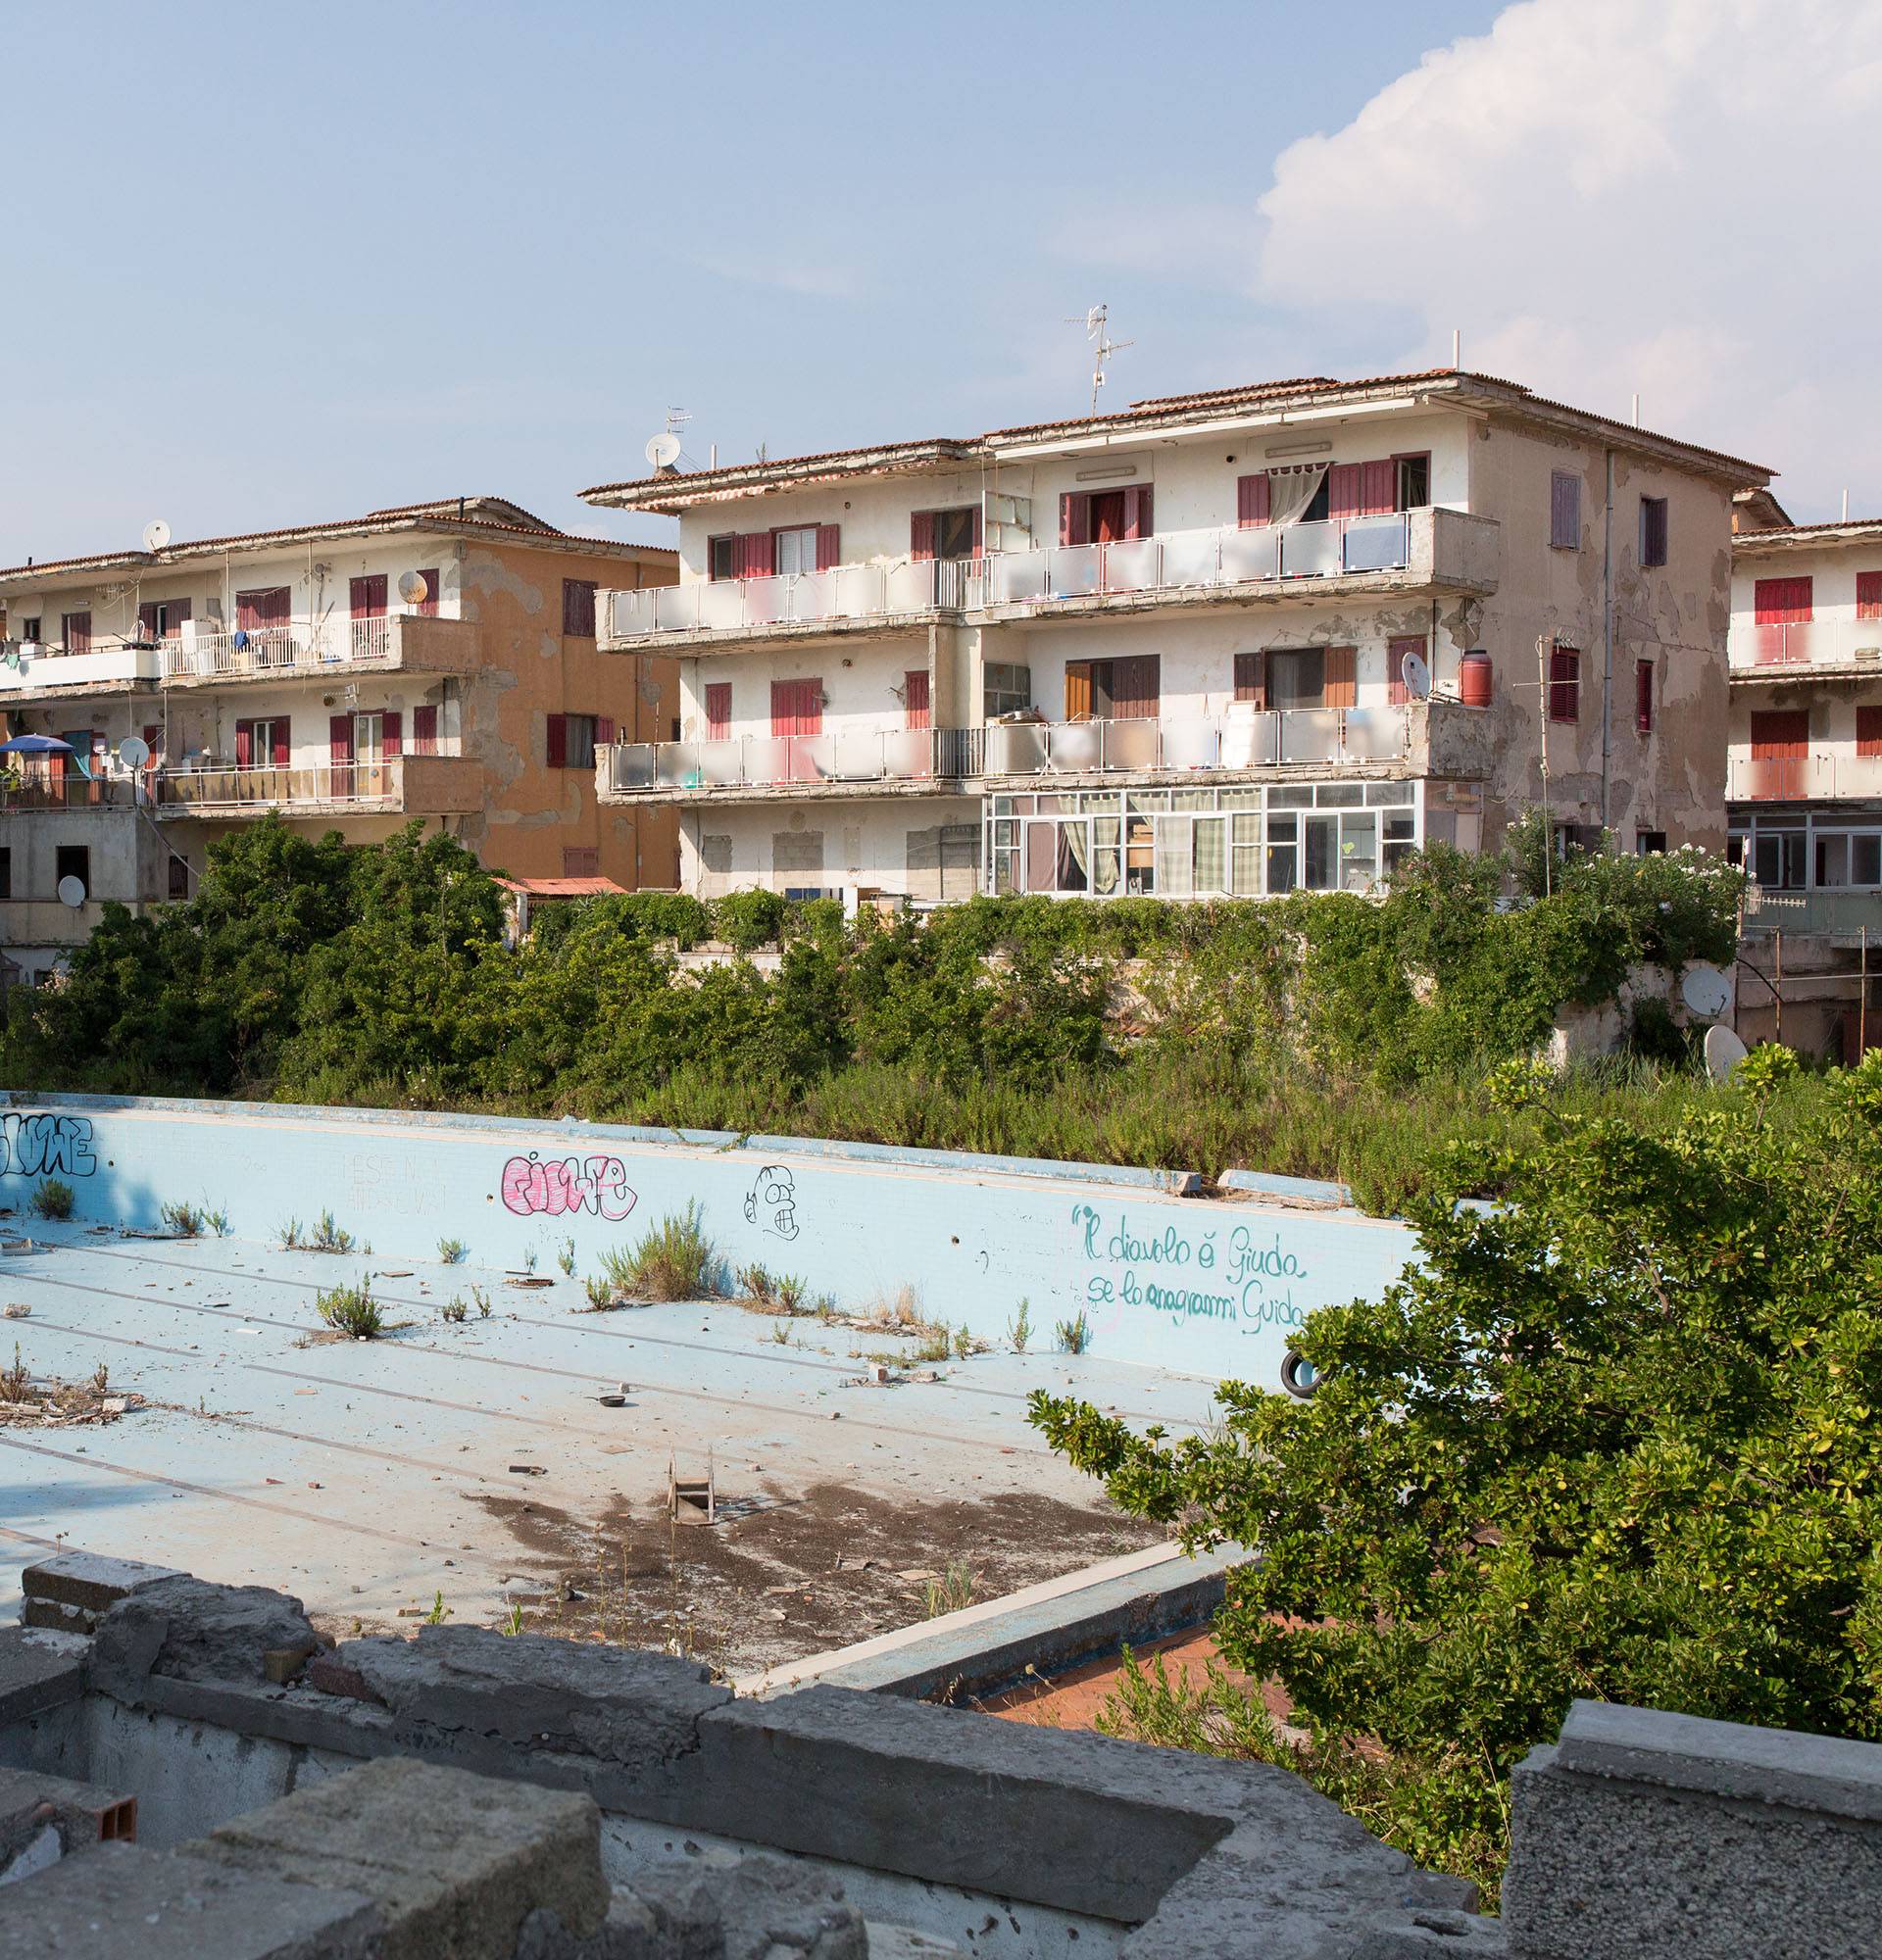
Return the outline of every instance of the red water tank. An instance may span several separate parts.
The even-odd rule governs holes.
[[[1465,651],[1460,659],[1460,697],[1463,706],[1485,710],[1491,705],[1493,686],[1493,667],[1491,655],[1481,648]]]

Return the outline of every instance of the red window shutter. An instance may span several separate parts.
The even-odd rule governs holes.
[[[284,768],[289,766],[291,758],[291,719],[286,716],[276,716],[273,720],[272,762],[275,767]]]
[[[1548,718],[1554,722],[1572,723],[1578,720],[1579,701],[1579,651],[1557,646],[1551,654],[1548,704]]]
[[[730,731],[732,687],[729,682],[708,683],[705,692],[707,740],[728,740]]]
[[[828,570],[840,563],[840,524],[829,523],[817,526],[817,556],[816,564],[818,571]]]
[[[1809,735],[1809,710],[1806,710],[1754,711],[1750,715],[1752,758],[1756,760],[1803,760],[1807,758]]]
[[[973,555],[977,560],[983,553],[983,510],[979,504],[971,508],[971,546]]]
[[[1127,486],[1124,492],[1125,511],[1124,523],[1124,537],[1128,540],[1144,538],[1154,534],[1153,510],[1153,493],[1151,485]]]
[[[1412,635],[1389,638],[1387,652],[1388,677],[1388,700],[1391,705],[1406,705],[1412,698],[1403,678],[1404,661],[1409,654],[1425,655],[1427,644],[1426,636]]]
[[[905,676],[905,714],[906,726],[914,731],[931,727],[929,675],[925,670],[908,670]]]
[[[145,640],[154,639],[156,635],[157,602],[144,602],[138,606],[139,638]]]
[[[567,716],[563,714],[549,714],[547,718],[546,745],[546,763],[553,769],[567,766]]]
[[[1654,724],[1655,664],[1650,659],[1636,662],[1636,731],[1643,735],[1651,734]]]
[[[1266,708],[1264,652],[1260,651],[1235,653],[1233,663],[1234,697],[1238,702],[1252,703],[1259,710]]]
[[[438,614],[441,586],[441,572],[436,566],[419,569],[419,575],[425,583],[425,596],[419,604],[417,610],[420,614],[425,616],[434,616]]]
[[[1160,708],[1160,656],[1151,655],[1116,659],[1112,663],[1112,719],[1157,719]]]
[[[1813,579],[1809,576],[1758,579],[1755,588],[1755,624],[1761,625],[1810,622],[1813,614]]]
[[[1060,507],[1060,543],[1065,546],[1082,546],[1091,542],[1091,498],[1089,493],[1062,493]]]
[[[563,618],[562,631],[565,636],[590,638],[595,637],[596,619],[596,581],[566,578],[563,582]]]
[[[1357,708],[1357,650],[1351,646],[1329,646],[1325,651],[1323,673],[1324,679],[1323,705],[1328,708]]]
[[[735,556],[739,577],[761,577],[773,575],[775,565],[774,541],[769,531],[739,535],[736,544]]]
[[[1356,464],[1331,466],[1328,476],[1329,498],[1329,516],[1336,519],[1361,515],[1362,509],[1362,466]]]
[[[167,601],[165,631],[166,638],[179,638],[181,624],[192,616],[192,602],[187,598]]]
[[[1857,707],[1857,754],[1862,757],[1882,757],[1882,706]]]
[[[1367,515],[1390,514],[1395,510],[1397,499],[1397,463],[1391,459],[1364,462],[1361,466],[1361,496],[1362,514]]]
[[[1882,619],[1882,570],[1857,573],[1857,618],[1861,619]]]
[[[386,760],[396,759],[402,753],[402,714],[397,711],[387,711],[382,714],[381,729],[381,757]]]
[[[1237,483],[1237,502],[1238,523],[1241,527],[1256,527],[1265,525],[1269,519],[1269,478],[1266,472],[1239,476]]]
[[[245,769],[252,766],[253,738],[253,721],[239,718],[235,724],[235,761],[237,769]]]
[[[773,681],[771,685],[771,712],[773,737],[816,735],[821,732],[822,683],[820,678]]]
[[[386,613],[387,576],[381,573],[351,577],[349,591],[351,617],[356,620],[382,617]]]
[[[353,723],[350,715],[340,714],[329,717],[329,755],[331,762],[336,766],[351,762],[353,751]]]
[[[160,724],[145,724],[142,729],[142,737],[149,752],[149,759],[145,765],[146,769],[155,769],[162,756],[164,749],[162,730]]]
[[[437,706],[416,706],[413,714],[413,752],[421,755],[436,754],[438,710]]]
[[[934,513],[930,511],[917,511],[911,514],[911,557],[917,562],[931,560],[934,555]]]
[[[595,718],[594,744],[598,747],[614,743],[616,737],[616,724],[613,717],[598,714]]]

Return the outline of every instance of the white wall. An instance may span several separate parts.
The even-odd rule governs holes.
[[[1815,621],[1854,621],[1856,617],[1856,590],[1857,573],[1882,570],[1882,535],[1847,544],[1826,544],[1820,549],[1792,549],[1760,555],[1736,554],[1731,582],[1733,627],[1748,628],[1756,621],[1756,585],[1759,579],[1809,576],[1813,581],[1812,609]]]
[[[910,833],[923,835],[945,825],[980,831],[980,800],[972,797],[886,796],[793,800],[683,810],[681,825],[681,889],[709,899],[735,889],[870,886],[922,898],[941,896],[933,872],[910,866]],[[778,834],[807,839],[817,832],[822,836],[821,871],[776,867]],[[965,867],[948,871],[947,897],[966,897],[978,888],[978,872]],[[710,844],[714,840],[729,840],[730,868],[718,868],[722,847]]]

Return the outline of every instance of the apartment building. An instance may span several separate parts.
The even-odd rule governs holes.
[[[88,935],[109,900],[139,908],[193,893],[211,842],[271,809],[312,835],[336,829],[351,842],[376,841],[417,816],[458,837],[486,863],[524,883],[576,877],[670,888],[678,874],[673,811],[599,807],[594,792],[596,749],[671,733],[677,699],[673,664],[657,652],[602,661],[594,642],[597,589],[640,590],[675,577],[672,552],[568,535],[501,498],[462,497],[372,512],[359,518],[180,544],[148,537],[146,547],[0,570],[0,706],[9,733],[57,746],[0,754],[0,952],[31,977]]]
[[[679,661],[679,740],[611,744],[597,768],[604,806],[679,811],[682,887],[707,897],[743,886],[955,900],[978,891],[1182,897],[1373,888],[1405,853],[1431,840],[1495,849],[1507,819],[1545,795],[1559,823],[1584,835],[1607,823],[1629,849],[1723,845],[1727,703],[1724,582],[1735,494],[1766,482],[1758,466],[1545,400],[1508,381],[1446,369],[1349,382],[1312,378],[1145,401],[1114,415],[649,477],[587,490],[590,502],[679,518],[679,582],[658,590],[603,592],[598,630],[603,655]]]
[[[1754,875],[1747,923],[1766,929],[1849,934],[1882,930],[1882,518],[1802,525],[1784,522],[1741,529],[1734,541],[1730,640],[1730,745],[1727,786],[1732,852]]]

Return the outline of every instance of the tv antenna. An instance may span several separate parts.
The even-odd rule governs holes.
[[[160,517],[147,524],[142,535],[142,540],[145,551],[152,554],[162,551],[169,543],[172,534],[170,525]]]
[[[1134,344],[1130,341],[1116,342],[1111,339],[1108,332],[1108,303],[1101,303],[1088,310],[1082,320],[1088,341],[1095,342],[1091,407],[1092,413],[1096,414],[1100,390],[1106,383],[1105,365],[1115,352]],[[1080,324],[1076,317],[1068,317],[1065,323]]]

